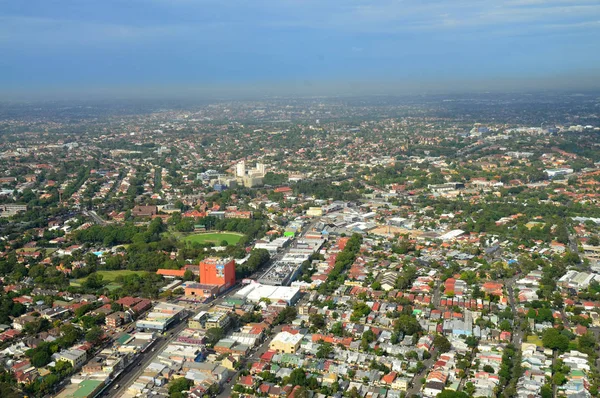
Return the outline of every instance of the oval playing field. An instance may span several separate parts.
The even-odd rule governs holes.
[[[212,243],[218,245],[224,240],[228,242],[228,244],[233,245],[237,244],[243,236],[243,234],[234,233],[228,232],[222,232],[218,233],[202,233],[185,236],[184,240],[188,242],[195,242],[203,244],[208,243]]]

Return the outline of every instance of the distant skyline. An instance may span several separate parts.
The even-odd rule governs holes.
[[[26,1],[0,0],[0,99],[116,97],[223,97],[277,95],[331,95],[437,93],[462,91],[575,90],[600,88],[600,3],[596,0],[481,0],[476,2],[464,0],[381,0],[377,1],[355,0],[119,0],[30,0]]]

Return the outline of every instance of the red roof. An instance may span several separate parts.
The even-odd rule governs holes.
[[[185,270],[165,269],[158,269],[156,273],[159,275],[173,277],[184,277],[185,271]]]

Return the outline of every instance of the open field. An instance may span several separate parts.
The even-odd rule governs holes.
[[[143,275],[147,273],[147,271],[142,271],[120,270],[105,270],[103,271],[97,271],[97,273],[103,277],[103,282],[109,282],[107,287],[110,289],[112,285],[118,287],[118,283],[114,283],[117,277],[122,276],[130,275],[134,274]],[[71,282],[71,285],[75,286],[79,286],[88,278],[86,277],[78,279]]]
[[[218,245],[224,240],[228,242],[228,244],[234,245],[237,244],[243,235],[241,234],[229,232],[222,232],[218,233],[201,233],[185,236],[184,240],[188,242],[207,243],[212,243]]]

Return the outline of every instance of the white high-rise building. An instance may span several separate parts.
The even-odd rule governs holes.
[[[245,161],[241,160],[243,161],[238,162],[236,166],[236,176],[239,177],[244,177],[246,174]]]
[[[265,164],[261,163],[257,163],[256,165],[256,169],[258,173],[258,174],[263,175],[265,174]]]

